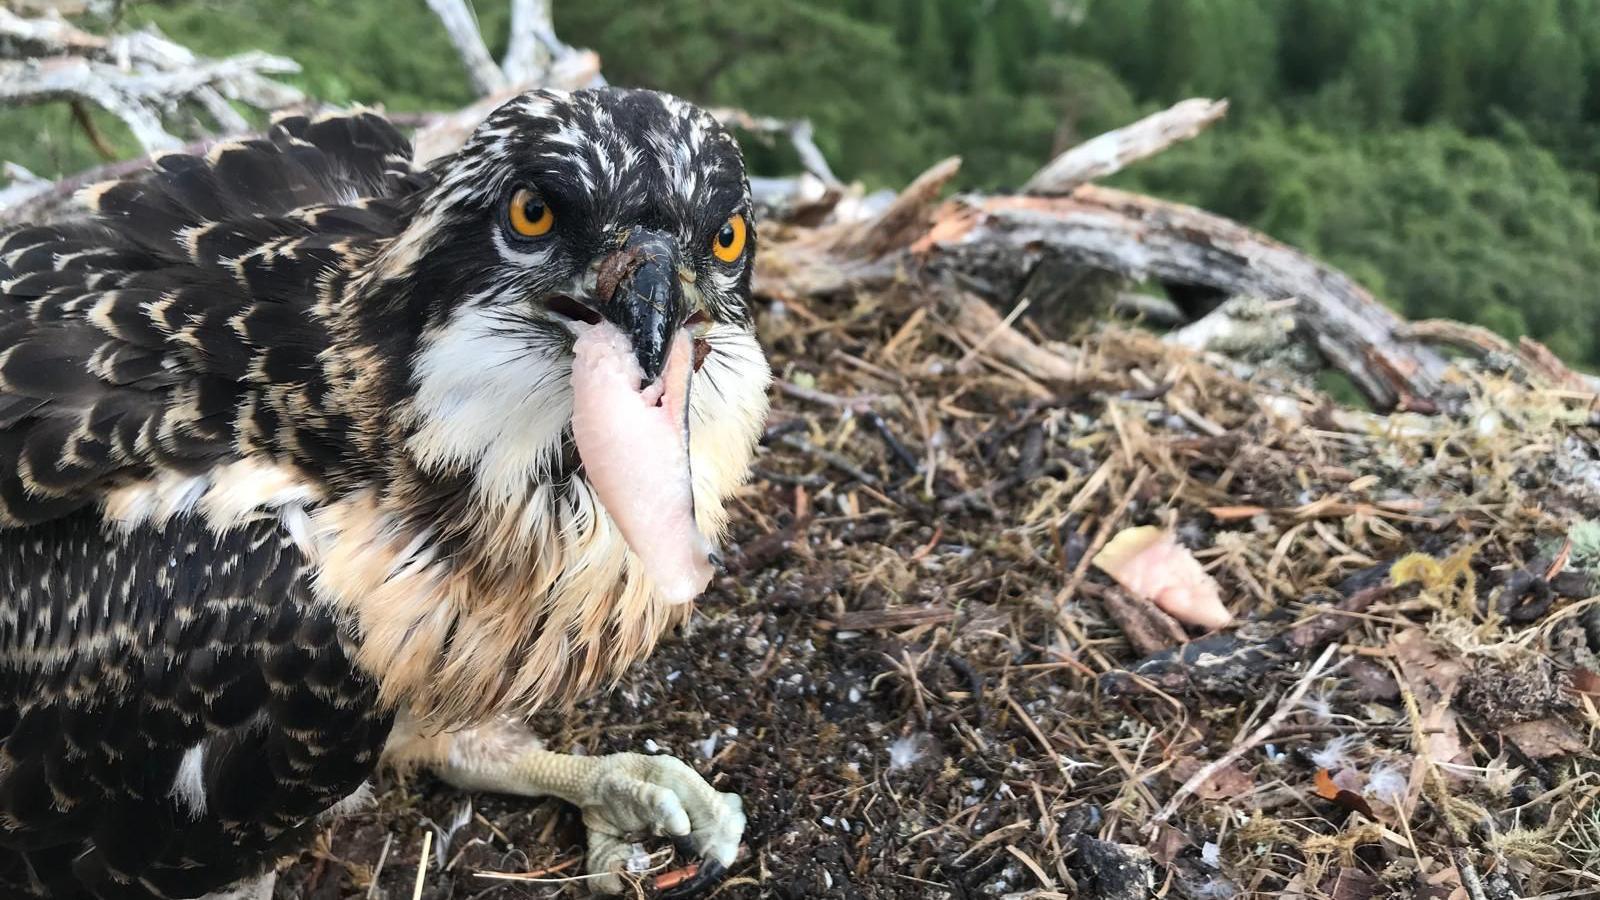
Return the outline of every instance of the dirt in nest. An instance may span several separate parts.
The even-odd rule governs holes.
[[[779,383],[754,482],[735,499],[728,565],[690,624],[614,690],[567,715],[543,714],[533,724],[555,750],[670,752],[745,800],[746,852],[714,896],[797,898],[1178,897],[1523,898],[1600,888],[1600,765],[1595,758],[1598,620],[1587,588],[1600,562],[1600,473],[1587,413],[1569,392],[1546,390],[1518,373],[1462,368],[1453,387],[1469,398],[1460,416],[1381,416],[1340,408],[1292,377],[1180,351],[1143,332],[1107,328],[1064,349],[1084,373],[1081,381],[1042,381],[981,335],[968,334],[911,291],[824,310],[785,306],[762,321]],[[461,794],[427,778],[387,777],[373,809],[340,820],[280,878],[279,897],[510,898],[581,896],[582,829],[577,812],[558,803]],[[1092,557],[1118,531],[1138,524],[1168,527],[1216,579],[1238,624],[1177,648],[1182,627],[1096,570]],[[425,830],[439,852],[417,876]],[[1024,321],[1019,334],[1054,347]]]

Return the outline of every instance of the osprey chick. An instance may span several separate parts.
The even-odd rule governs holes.
[[[496,110],[458,153],[420,170],[400,133],[373,113],[277,120],[266,138],[158,159],[149,171],[84,192],[91,217],[0,233],[0,880],[49,898],[177,898],[270,895],[273,863],[362,793],[379,761],[428,766],[462,787],[565,798],[581,807],[590,832],[590,871],[610,873],[627,857],[629,832],[684,836],[715,872],[732,861],[745,822],[738,802],[668,756],[567,757],[545,751],[514,720],[615,679],[685,613],[710,576],[707,553],[727,520],[722,501],[745,478],[766,409],[767,364],[754,335],[749,302],[755,236],[743,163],[734,140],[706,113],[663,93],[607,90],[527,93]]]

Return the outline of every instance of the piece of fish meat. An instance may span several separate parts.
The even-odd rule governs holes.
[[[655,384],[642,385],[642,373],[628,337],[610,322],[584,327],[575,343],[571,383],[574,399],[572,426],[577,450],[590,485],[664,601],[688,602],[704,591],[712,576],[711,545],[695,522],[686,415],[693,366],[691,337],[681,329],[674,338],[663,375]]]

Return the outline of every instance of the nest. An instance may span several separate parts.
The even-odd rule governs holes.
[[[811,141],[810,125],[719,111],[735,128],[788,135],[811,179],[762,181],[761,329],[776,371],[774,411],[752,483],[736,498],[728,564],[689,626],[610,693],[533,723],[556,750],[672,752],[744,798],[750,822],[743,854],[714,896],[809,898],[1488,898],[1594,896],[1600,869],[1600,673],[1600,467],[1593,412],[1599,386],[1537,345],[1450,322],[1405,323],[1348,277],[1248,229],[1201,211],[1088,184],[1206,128],[1227,106],[1197,98],[1063,153],[1012,197],[937,198],[960,161],[941,162],[885,207],[848,194]],[[387,780],[373,809],[335,821],[279,879],[279,895],[314,898],[517,898],[583,895],[581,825],[559,803],[461,795],[423,777]],[[1236,621],[1204,635],[1111,580],[1094,562],[1109,542],[1132,527],[1154,528],[1206,569]],[[556,42],[538,4],[516,4],[506,66],[490,60],[465,3],[432,4],[485,94],[536,81],[574,87],[594,80],[599,60]],[[1191,301],[1232,298],[1170,340],[1140,328],[1082,325],[1108,293],[1149,313],[1152,281]],[[0,197],[0,219],[35,220],[59,213],[76,187],[127,171],[124,163],[52,185],[28,183]],[[491,96],[418,132],[419,161],[450,151],[500,98]],[[648,841],[638,852],[637,895],[651,896],[681,880],[691,863]],[[293,65],[257,55],[216,63],[268,94],[257,106],[283,105],[259,74]],[[1303,371],[1333,369],[1384,414],[1336,404]],[[9,24],[74,38],[92,68],[110,43],[44,20]],[[227,130],[246,126],[208,86],[197,100]],[[127,117],[148,148],[176,143],[144,113]]]
[[[754,480],[737,499],[730,565],[689,627],[610,695],[536,723],[555,748],[597,753],[645,748],[680,755],[744,798],[751,819],[745,855],[717,896],[762,897],[1182,897],[1513,897],[1593,889],[1600,850],[1596,747],[1594,570],[1600,566],[1600,474],[1584,404],[1521,373],[1462,363],[1448,377],[1460,405],[1452,416],[1380,415],[1344,408],[1270,364],[1249,370],[1127,327],[1105,327],[1066,345],[1030,325],[934,302],[915,283],[827,303],[775,305],[761,322],[778,377],[774,408]],[[341,823],[288,879],[342,886],[328,896],[367,896],[378,845],[394,836],[379,887],[409,897],[423,822],[461,821],[431,873],[423,897],[578,896],[581,830],[562,806],[491,799],[464,817],[459,796],[425,781],[392,786],[376,812]],[[1137,524],[1167,528],[1217,580],[1237,624],[1203,637],[1118,587],[1091,563],[1112,534]],[[1071,362],[1070,378],[1040,379],[1026,370],[1037,351]],[[483,872],[534,873],[512,883]]]

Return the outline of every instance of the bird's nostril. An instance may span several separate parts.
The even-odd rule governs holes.
[[[594,309],[566,295],[558,295],[549,299],[547,306],[550,311],[565,318],[593,325],[599,324],[602,316]]]

